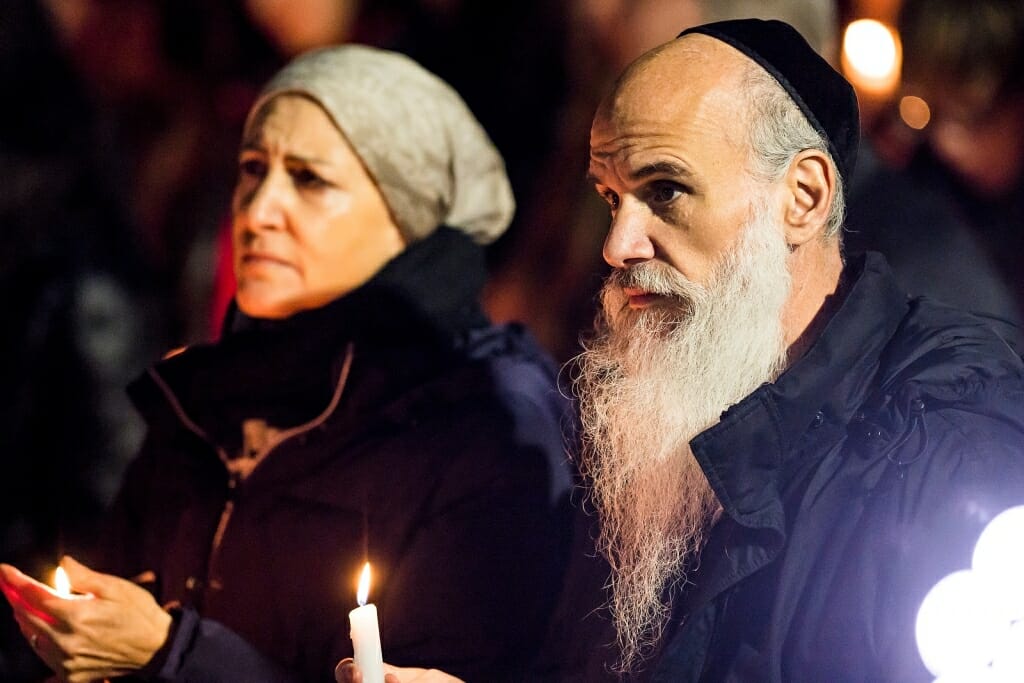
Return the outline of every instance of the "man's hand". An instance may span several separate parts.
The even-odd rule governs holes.
[[[385,664],[385,683],[464,683],[459,679],[435,669],[407,668],[400,668]],[[335,672],[336,683],[363,683],[362,675],[351,658],[346,658],[337,665]]]
[[[70,597],[62,596],[48,586],[27,576],[12,566],[0,564],[0,588],[11,605],[21,630],[36,652],[61,680],[73,683],[85,683],[124,675],[142,668],[166,640],[172,620],[147,591],[132,582],[114,576],[93,571],[68,556],[60,562],[77,594]]]

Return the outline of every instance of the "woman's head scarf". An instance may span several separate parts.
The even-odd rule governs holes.
[[[344,45],[317,50],[301,55],[274,76],[259,95],[246,123],[247,133],[257,114],[275,96],[296,93],[310,98],[323,108],[354,149],[377,184],[401,232],[409,243],[423,239],[443,224],[462,231],[483,245],[503,234],[516,208],[502,157],[460,96],[446,83],[404,55],[361,45]]]

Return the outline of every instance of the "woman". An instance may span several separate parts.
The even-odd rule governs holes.
[[[25,635],[42,658],[64,678],[83,681],[128,674],[172,680],[327,681],[338,660],[351,654],[347,613],[355,604],[355,583],[364,561],[370,561],[385,656],[399,665],[438,665],[471,681],[514,679],[537,645],[560,582],[565,529],[561,423],[564,409],[550,364],[522,328],[491,326],[475,302],[485,276],[480,244],[496,239],[509,222],[514,207],[500,156],[454,90],[404,56],[357,45],[307,53],[271,80],[251,111],[244,134],[233,211],[234,265],[239,286],[222,341],[163,360],[130,390],[149,425],[147,442],[125,478],[98,573],[66,558],[73,589],[91,596],[63,600],[9,566],[2,569],[3,587]]]

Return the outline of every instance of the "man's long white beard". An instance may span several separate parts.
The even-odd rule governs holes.
[[[781,313],[790,289],[786,244],[780,227],[773,224],[765,210],[759,210],[743,230],[737,243],[717,265],[706,287],[689,282],[675,269],[654,261],[612,273],[602,293],[603,310],[597,321],[597,334],[580,355],[576,385],[581,404],[583,439],[583,470],[592,482],[591,496],[602,522],[599,546],[611,564],[609,605],[617,630],[621,670],[631,670],[659,640],[669,613],[673,586],[686,579],[720,506],[689,446],[690,439],[719,421],[721,413],[765,382],[774,380],[785,366],[786,354]],[[652,307],[635,311],[628,308],[624,285],[671,296]]]

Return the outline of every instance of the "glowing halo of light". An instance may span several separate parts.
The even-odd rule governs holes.
[[[937,677],[932,683],[1008,683],[989,667],[979,667],[974,669],[955,672]]]
[[[877,79],[884,78],[895,69],[897,50],[895,40],[890,30],[881,22],[871,19],[860,19],[849,24],[844,35],[844,52],[848,55],[851,65],[860,73],[870,78]]]
[[[1010,624],[1002,618],[998,595],[980,575],[970,570],[961,570],[951,573],[942,579],[928,592],[918,612],[915,629],[919,653],[927,669],[937,677],[948,676],[987,667],[994,657],[998,643]]]
[[[843,69],[848,78],[857,88],[877,94],[891,93],[898,83],[902,64],[902,49],[898,35],[895,30],[883,23],[874,19],[859,19],[850,23],[844,32],[841,56]]]
[[[972,558],[972,569],[992,585],[999,597],[999,602],[1007,621],[1024,619],[1024,506],[1017,506],[1004,511],[991,520],[981,534],[976,544]]]
[[[916,130],[922,130],[927,126],[931,118],[931,113],[930,108],[926,101],[918,96],[910,95],[906,95],[900,99],[898,109],[901,120],[908,126]]]
[[[1001,681],[1024,681],[1024,621],[1016,621],[1004,635],[997,647],[993,662],[992,669]]]

